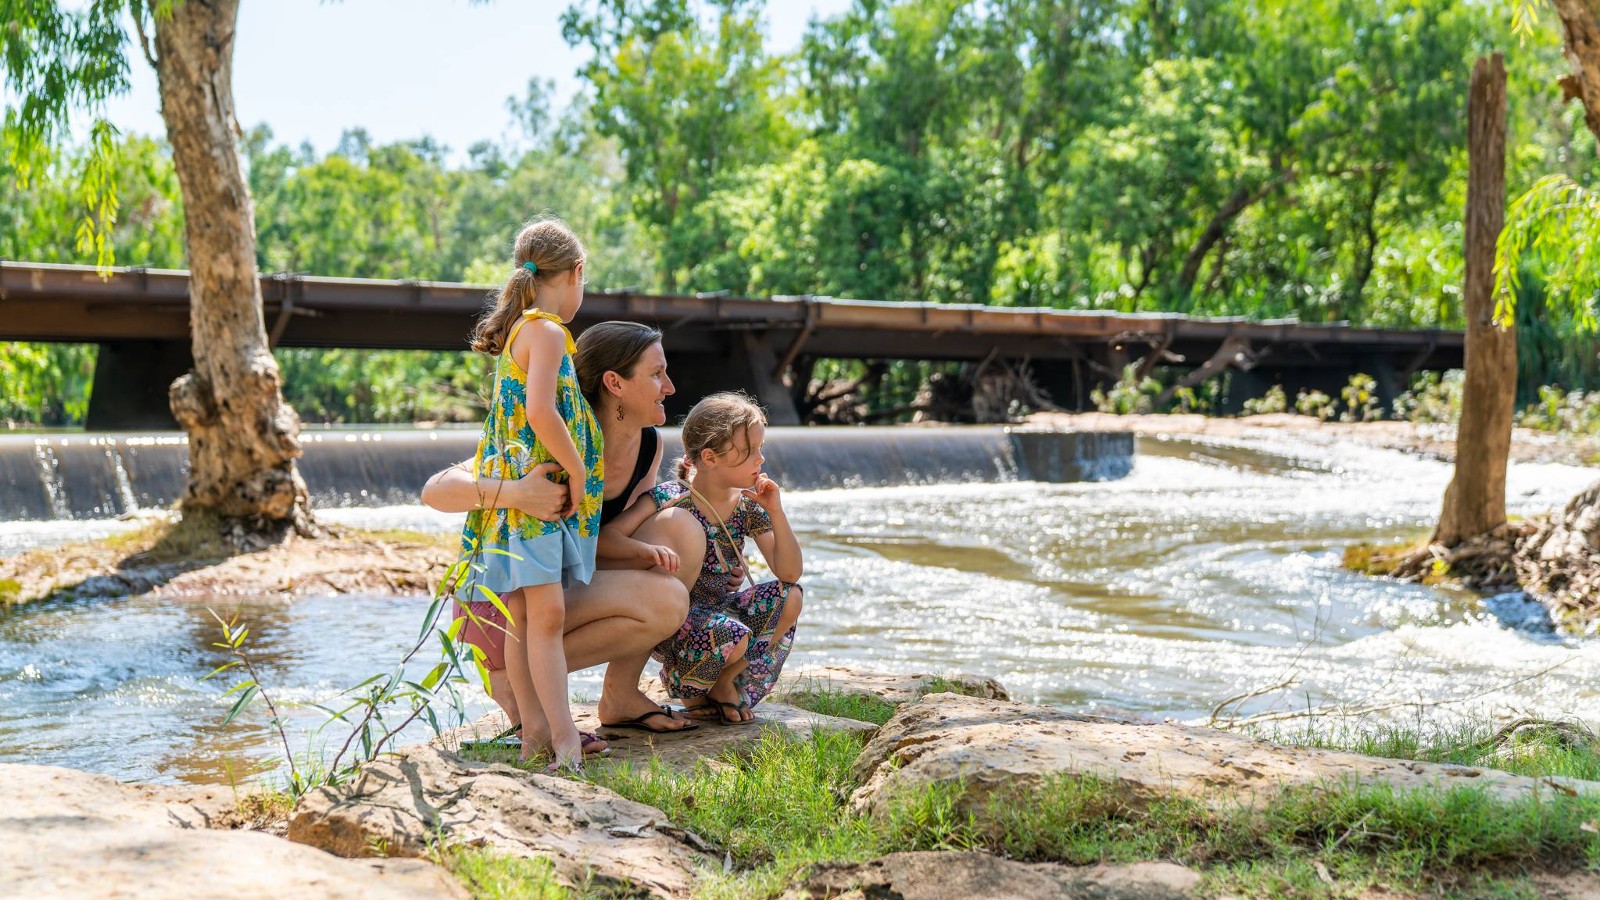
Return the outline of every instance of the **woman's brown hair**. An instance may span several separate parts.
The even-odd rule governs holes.
[[[583,244],[569,226],[556,217],[541,217],[524,226],[514,242],[513,272],[480,317],[471,336],[471,349],[493,355],[500,354],[511,328],[524,311],[537,306],[540,286],[568,273],[584,261],[586,254]],[[537,273],[524,265],[531,262],[537,269]]]
[[[601,397],[604,392],[603,375],[608,371],[615,371],[624,378],[631,378],[640,359],[648,348],[662,340],[662,331],[639,323],[624,321],[610,321],[597,324],[584,330],[577,340],[576,373],[581,392],[595,410],[599,410]]]
[[[720,392],[706,397],[694,405],[682,423],[681,436],[684,454],[677,462],[675,471],[678,478],[683,479],[705,449],[721,452],[732,447],[736,436],[743,434],[748,452],[754,449],[749,447],[750,431],[756,424],[766,425],[766,415],[754,399],[741,392]]]

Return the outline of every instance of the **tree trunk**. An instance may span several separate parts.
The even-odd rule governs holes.
[[[190,269],[190,316],[195,368],[170,386],[172,412],[189,435],[190,475],[181,504],[184,514],[214,513],[254,531],[283,535],[290,526],[303,535],[315,532],[306,487],[297,470],[299,419],[282,398],[278,367],[268,348],[258,280],[252,203],[237,156],[231,73],[238,0],[191,1],[175,4],[169,17],[156,19],[156,63],[163,116],[184,203],[186,247]]]
[[[1432,543],[1451,548],[1470,538],[1489,532],[1505,524],[1505,481],[1512,426],[1516,372],[1515,330],[1494,324],[1493,267],[1497,239],[1503,227],[1505,207],[1504,154],[1506,127],[1505,71],[1500,53],[1477,61],[1471,76],[1468,107],[1469,177],[1465,219],[1465,254],[1464,315],[1467,324],[1462,414],[1457,437],[1455,474],[1445,493],[1442,514]]]
[[[1600,15],[1592,0],[1551,0],[1562,23],[1564,36],[1564,51],[1574,72],[1561,80],[1566,99],[1579,99],[1585,110],[1585,122],[1596,138],[1600,140]]]

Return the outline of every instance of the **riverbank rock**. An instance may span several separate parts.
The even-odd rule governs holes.
[[[690,772],[703,760],[715,760],[729,753],[741,753],[758,742],[766,729],[777,729],[798,740],[808,740],[814,731],[827,730],[870,733],[877,727],[865,722],[819,714],[778,702],[765,701],[755,707],[756,721],[744,726],[722,726],[715,723],[704,723],[689,731],[655,733],[633,729],[615,729],[601,726],[593,703],[572,703],[575,723],[580,730],[598,733],[611,748],[604,764],[630,763],[647,767],[653,759],[674,770]],[[502,712],[495,710],[472,723],[444,733],[429,743],[454,752],[463,742],[488,740],[501,733],[509,723]],[[504,754],[506,761],[515,758],[511,750]]]
[[[930,693],[949,692],[971,696],[1002,700],[1010,700],[1009,692],[997,679],[959,671],[944,673],[892,673],[866,670],[845,666],[823,666],[801,670],[782,678],[773,694],[773,699],[781,701],[788,697],[816,692],[875,697],[895,705],[908,702]]]
[[[0,790],[8,799],[0,815],[0,867],[8,896],[66,898],[168,898],[204,884],[206,895],[275,900],[282,898],[393,898],[399,900],[466,897],[458,885],[442,869],[418,860],[349,861],[259,832],[215,830],[241,818],[228,789],[123,785],[106,776],[44,766],[0,765]]]
[[[853,770],[860,787],[851,798],[857,811],[882,813],[900,792],[938,783],[961,785],[963,808],[980,812],[985,799],[1029,790],[1048,777],[1093,775],[1104,779],[1134,807],[1161,797],[1183,796],[1214,805],[1251,804],[1267,800],[1287,786],[1348,779],[1366,784],[1386,782],[1397,789],[1476,787],[1509,801],[1540,791],[1600,795],[1600,783],[1567,778],[1530,778],[1482,768],[1376,758],[1353,753],[1283,746],[1223,731],[1183,725],[1124,723],[1067,713],[1051,708],[936,693],[904,705],[865,747]]]
[[[289,823],[289,839],[347,857],[418,857],[437,844],[477,846],[507,855],[544,858],[553,863],[560,878],[572,885],[588,880],[595,886],[646,891],[655,896],[681,896],[689,893],[695,869],[707,860],[689,843],[694,840],[669,822],[661,811],[581,781],[524,771],[507,765],[471,761],[430,746],[413,745],[368,765],[352,783],[316,790],[303,797]]]
[[[1030,864],[1017,862],[980,852],[910,852],[893,854],[861,864],[839,864],[819,866],[801,887],[786,894],[784,900],[868,900],[873,897],[900,900],[965,900],[980,897],[990,900],[1037,900],[1049,897],[1094,898],[1098,900],[1176,900],[1193,896],[1202,876],[1184,866],[1161,862],[1076,867],[1050,863]]]

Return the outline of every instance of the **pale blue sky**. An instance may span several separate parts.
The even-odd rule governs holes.
[[[251,0],[242,4],[235,58],[234,93],[239,121],[247,128],[266,122],[279,142],[295,146],[306,140],[323,153],[333,148],[344,129],[362,126],[380,143],[429,135],[448,146],[458,162],[473,142],[504,137],[511,127],[505,99],[523,94],[530,77],[553,79],[562,104],[579,88],[574,73],[587,56],[565,45],[558,20],[566,0],[503,0],[471,5],[464,0]],[[134,48],[131,93],[110,103],[109,117],[124,132],[164,135],[154,73]],[[797,48],[809,18],[833,15],[850,7],[850,0],[771,0],[766,15],[770,48],[783,53]]]

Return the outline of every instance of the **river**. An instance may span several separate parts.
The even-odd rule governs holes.
[[[1000,677],[1016,698],[1078,709],[1201,722],[1219,700],[1285,681],[1294,686],[1243,703],[1248,714],[1335,704],[1358,707],[1420,701],[1360,720],[1359,728],[1394,722],[1435,727],[1492,715],[1576,716],[1600,725],[1600,639],[1545,636],[1504,627],[1462,594],[1353,575],[1339,568],[1340,549],[1357,540],[1394,540],[1429,526],[1451,472],[1447,464],[1392,451],[1277,436],[1226,440],[1141,438],[1134,471],[1119,481],[1060,485],[1022,483],[793,492],[785,499],[806,552],[807,607],[791,667],[841,663],[904,671],[966,670]],[[226,657],[213,645],[221,633],[204,605],[131,599],[43,604],[0,613],[0,761],[64,765],[136,780],[228,783],[258,777],[279,747],[259,707],[224,728],[229,675],[203,680]],[[239,613],[252,629],[249,645],[265,682],[281,701],[330,703],[340,689],[386,669],[416,634],[426,597],[326,596],[285,604],[217,599],[218,610]],[[1548,511],[1600,476],[1595,469],[1529,463],[1511,468],[1507,501],[1513,515]],[[0,553],[128,527],[113,521],[0,524]],[[328,519],[349,524],[454,531],[461,519],[407,506],[323,511]],[[318,712],[294,712],[290,732],[298,753],[316,747]],[[594,697],[598,670],[573,676],[573,694]],[[489,707],[478,691],[468,712]]]

